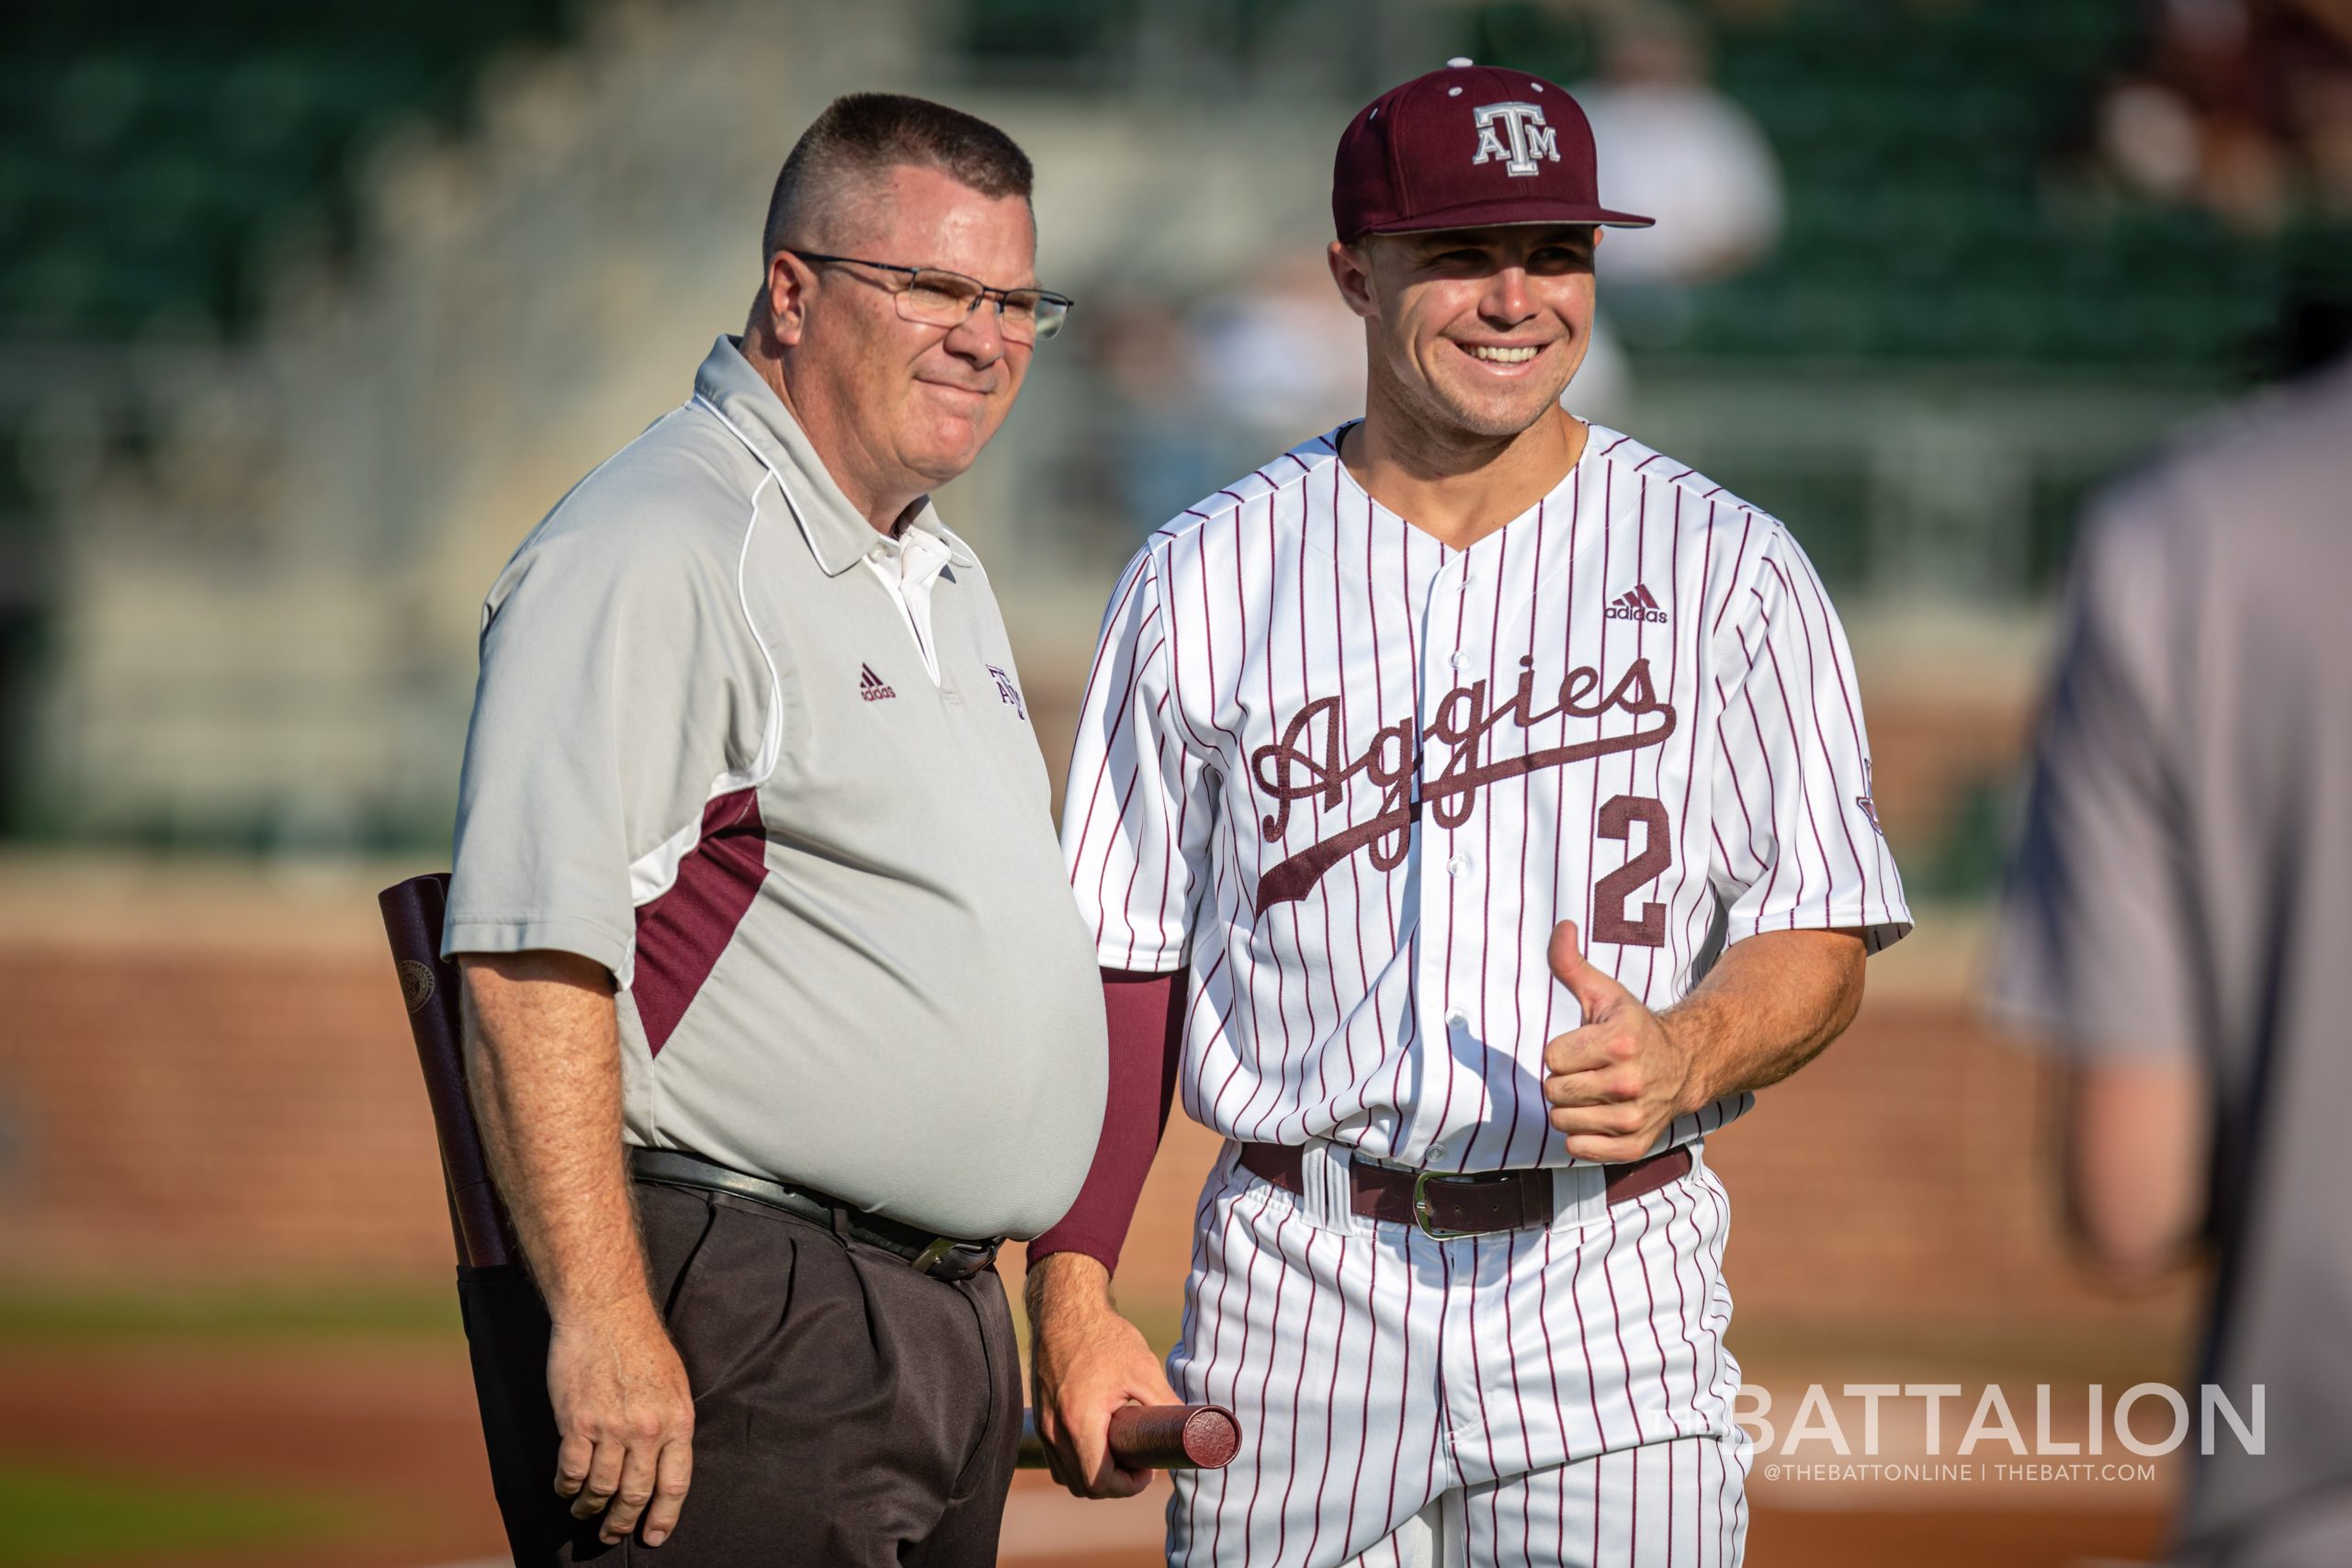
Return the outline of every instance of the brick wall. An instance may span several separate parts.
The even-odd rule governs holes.
[[[159,940],[156,899],[107,919],[104,900],[85,900],[37,942],[19,927],[0,942],[0,1111],[9,1131],[0,1167],[0,1274],[124,1281],[445,1277],[451,1253],[430,1126],[389,961],[375,948],[371,878],[360,876],[288,907],[249,890],[238,900],[188,894],[175,941]],[[1969,964],[1949,952],[1967,935],[1930,931],[1874,964],[1874,992],[1850,1034],[1716,1141],[1710,1154],[1734,1195],[1730,1280],[1747,1320],[2050,1326],[2094,1334],[2177,1322],[2179,1295],[2119,1304],[2084,1284],[2059,1246],[2037,1148],[2040,1110],[2034,1064],[1975,1028],[1958,993]],[[1192,1200],[1214,1145],[1199,1129],[1179,1126],[1122,1269],[1125,1296],[1170,1311],[1187,1253]],[[194,909],[221,909],[214,928],[199,928]]]
[[[0,1269],[16,1275],[229,1278],[445,1273],[452,1255],[431,1129],[389,958],[307,952],[281,961],[257,954],[82,947],[0,953],[0,990],[9,1024],[0,1040],[0,1107],[11,1132],[0,1164]]]

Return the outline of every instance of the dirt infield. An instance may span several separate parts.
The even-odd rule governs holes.
[[[0,1353],[0,1461],[35,1457],[128,1481],[266,1489],[335,1502],[342,1528],[277,1545],[139,1556],[142,1568],[424,1568],[492,1557],[501,1549],[461,1348],[451,1345],[307,1347],[294,1352],[256,1348]],[[2090,1561],[2144,1561],[2157,1549],[2162,1519],[2157,1507],[1867,1508],[1839,1512],[1758,1504],[1752,1508],[1750,1568],[2067,1568]],[[1067,1498],[1041,1476],[1023,1476],[1012,1501],[1003,1562],[1011,1568],[1149,1568],[1157,1562],[1158,1500],[1100,1506]]]

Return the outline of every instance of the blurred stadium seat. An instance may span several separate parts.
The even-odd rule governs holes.
[[[197,14],[156,0],[109,1],[0,21],[0,831],[243,845],[424,842],[441,832],[470,665],[461,631],[484,576],[582,450],[598,450],[651,413],[652,347],[732,324],[731,237],[791,130],[840,79],[929,89],[1005,118],[1038,155],[1054,276],[1085,301],[1075,331],[956,505],[998,569],[1037,596],[1017,612],[1045,647],[1084,642],[1095,584],[1149,519],[1112,468],[1182,457],[1159,432],[1185,413],[1128,402],[1089,347],[1126,299],[1191,326],[1278,254],[1308,254],[1318,231],[1330,123],[1373,90],[1456,52],[1581,82],[1598,69],[1600,6],[1365,0],[891,0],[860,34],[813,0],[605,6],[559,0],[329,6],[232,0]],[[2030,7],[1794,0],[1690,8],[1710,25],[1714,78],[1770,134],[1788,190],[1778,250],[1665,309],[1611,311],[1630,359],[1634,429],[1791,522],[1862,625],[1926,596],[1965,614],[2023,615],[2057,570],[2084,490],[2278,355],[2276,326],[2312,272],[2341,265],[2343,231],[2310,222],[2257,242],[2205,214],[2085,189],[2071,166],[2101,83],[2143,45],[2139,0],[2049,0]],[[567,130],[548,143],[527,92],[480,84],[516,45],[543,52]],[[1220,467],[1262,457],[1263,432],[1220,428],[1211,406],[1186,434]],[[663,77],[629,28],[668,29],[695,85]],[[380,158],[388,135],[435,126],[431,157]],[[825,78],[807,67],[815,34],[855,65]],[[36,698],[68,716],[37,742]],[[414,616],[383,585],[393,557]],[[303,669],[281,668],[300,627]]]
[[[237,0],[200,8],[117,0],[69,7],[12,9],[0,25],[0,339],[119,339],[153,331],[235,333],[258,306],[256,260],[275,231],[290,223],[322,219],[347,240],[352,209],[351,158],[372,132],[403,115],[458,113],[477,71],[501,48],[560,39],[573,7],[564,0],[479,0],[321,6],[287,0]]]
[[[233,341],[250,331],[265,305],[272,256],[291,242],[335,254],[355,239],[356,159],[388,124],[421,115],[454,118],[481,67],[506,47],[560,40],[574,8],[567,0],[448,0],[320,6],[295,0],[227,0],[196,8],[156,0],[98,0],[71,6],[13,6],[0,12],[0,828],[31,829],[26,789],[38,682],[42,679],[60,571],[56,514],[44,479],[90,455],[45,451],[61,438],[50,413],[62,389],[80,400],[62,439],[130,455],[149,434],[140,400],[95,398],[91,385],[58,386],[60,365],[148,352],[159,344]]]

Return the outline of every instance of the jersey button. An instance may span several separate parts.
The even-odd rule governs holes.
[[[1447,862],[1446,868],[1450,875],[1457,879],[1468,875],[1472,868],[1469,858],[1464,855],[1456,855]]]
[[[1442,1159],[1446,1154],[1446,1149],[1442,1142],[1431,1144],[1428,1153],[1428,1157],[1432,1160]]]
[[[1448,665],[1456,671],[1466,670],[1473,661],[1472,656],[1466,651],[1457,650],[1449,657]]]

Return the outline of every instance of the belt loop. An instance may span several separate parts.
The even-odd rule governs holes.
[[[1327,1139],[1310,1139],[1301,1149],[1301,1185],[1300,1204],[1308,1221],[1321,1228],[1349,1233],[1357,1227],[1352,1210],[1352,1160],[1349,1150]]]
[[[845,1245],[852,1239],[848,1212],[845,1208],[836,1205],[829,1209],[831,1227],[834,1235]]]
[[[1554,1168],[1553,1174],[1555,1212],[1552,1228],[1556,1232],[1574,1231],[1586,1224],[1604,1218],[1607,1213],[1605,1168],[1589,1163],[1572,1166]]]

